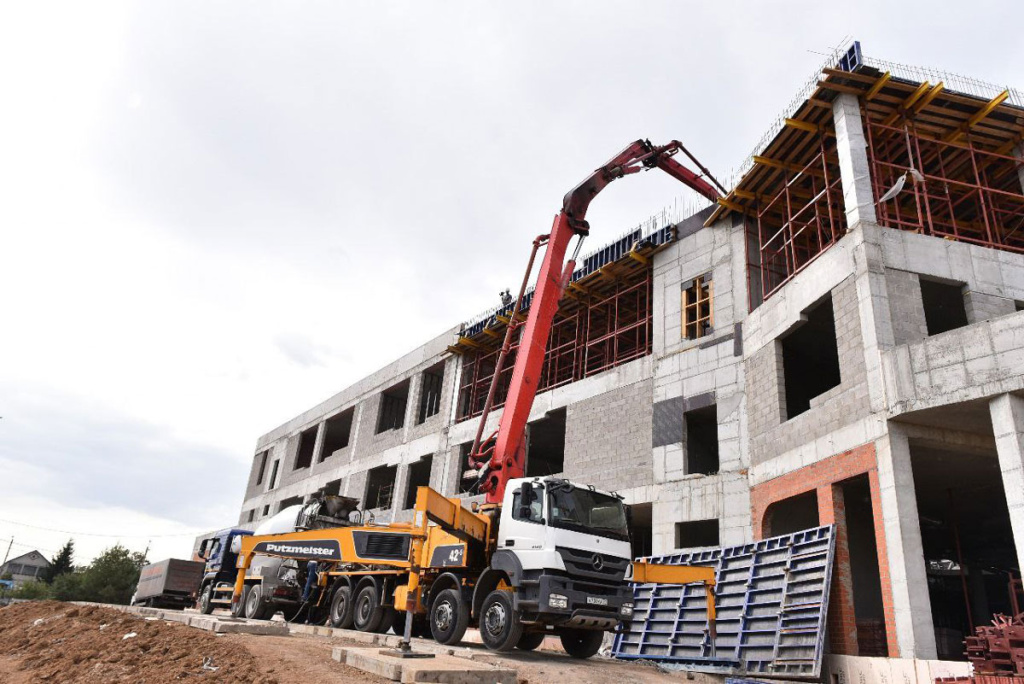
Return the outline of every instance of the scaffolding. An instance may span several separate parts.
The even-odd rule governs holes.
[[[591,277],[570,284],[562,301],[550,333],[538,391],[546,391],[599,373],[651,353],[653,332],[652,319],[653,275],[649,257],[636,254],[621,261],[607,264]],[[462,373],[460,381],[457,420],[463,420],[478,416],[482,411],[493,375],[507,318],[496,318],[493,326],[486,328],[473,344],[476,348],[462,352]],[[514,341],[502,370],[494,400],[494,408],[500,408],[506,399],[522,328],[514,334]]]
[[[818,131],[806,146],[812,156],[803,164],[777,163],[781,188],[763,197],[756,210],[755,220],[758,249],[758,277],[754,279],[760,286],[760,301],[765,300],[822,252],[836,242],[847,231],[844,205],[833,130],[827,133]]]
[[[867,120],[868,152],[877,217],[879,225],[1024,253],[1024,200],[1018,168],[1022,160],[996,150],[988,149],[968,134],[962,143],[923,137],[915,123],[909,122],[900,127]],[[881,203],[879,199],[905,176],[904,189],[891,199]],[[912,167],[919,175],[906,175]]]
[[[1021,141],[1024,134],[1024,100],[1019,92],[959,76],[864,58],[856,41],[838,60],[836,54],[777,121],[752,155],[741,179],[709,216],[706,226],[734,213],[744,223],[747,239],[749,309],[757,307],[845,234],[847,229],[831,105],[839,94],[855,95],[860,103],[877,220],[881,226],[1024,253],[1024,176]]]

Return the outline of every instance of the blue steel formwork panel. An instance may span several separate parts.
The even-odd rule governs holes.
[[[643,659],[685,665],[687,669],[728,674],[754,674],[798,678],[817,678],[820,674],[834,550],[833,526],[825,526],[738,546],[653,557],[652,562],[683,565],[716,567],[717,637],[713,646],[708,635],[705,593],[702,584],[679,585],[633,584],[635,605],[633,619],[614,637],[613,656],[624,659]]]

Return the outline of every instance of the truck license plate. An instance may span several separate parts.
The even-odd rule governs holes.
[[[606,606],[608,605],[608,600],[604,598],[587,596],[587,603],[595,605]]]

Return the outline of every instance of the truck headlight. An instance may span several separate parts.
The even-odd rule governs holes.
[[[626,602],[622,604],[620,611],[622,615],[628,617],[632,616],[634,607],[633,603]]]
[[[566,596],[558,594],[549,594],[548,601],[548,605],[553,608],[564,609],[568,608],[568,599]]]

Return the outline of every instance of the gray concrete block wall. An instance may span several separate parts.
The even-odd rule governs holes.
[[[871,413],[865,369],[864,341],[861,332],[860,305],[854,276],[850,276],[831,291],[841,378],[840,384],[811,400],[809,410],[790,419],[785,419],[785,384],[780,342],[761,350],[750,359],[747,373],[750,396],[748,404],[751,408],[750,437],[750,463],[758,464],[861,419]],[[756,409],[762,401],[765,405]]]
[[[915,343],[900,346],[883,354],[882,361],[889,394],[888,414],[894,417],[906,412],[997,395],[1024,388],[1024,311],[936,335]]]
[[[715,519],[719,521],[719,537],[721,545],[737,545],[751,541],[749,485],[743,472],[733,472],[710,476],[698,476],[656,487],[652,503],[652,522],[653,550],[655,554],[669,553],[676,549],[675,540],[675,523]]]
[[[346,479],[343,489],[343,495],[363,500],[364,499],[368,474],[368,470],[361,470],[350,474]]]
[[[965,283],[967,291],[995,296],[1008,300],[1024,300],[1024,255],[1011,252],[867,224],[861,227],[866,237],[882,246],[880,254],[884,267]]]
[[[891,308],[893,336],[896,344],[903,344],[927,338],[928,333],[918,274],[894,269],[886,269],[885,276],[889,304]]]
[[[438,431],[447,425],[456,392],[456,368],[459,362],[455,357],[450,357],[445,361],[442,382],[442,389],[438,412],[434,415],[426,418],[422,424],[415,424],[418,417],[420,400],[424,390],[423,373],[428,367],[419,370],[414,377],[413,386],[410,393],[410,414],[405,439],[410,440]]]
[[[402,428],[386,430],[378,434],[377,427],[383,401],[383,392],[392,387],[404,378],[398,378],[386,387],[381,388],[382,391],[370,396],[362,402],[363,416],[359,432],[360,449],[352,456],[356,460],[385,450],[403,442],[405,430],[409,421],[410,407],[407,402],[405,422]]]
[[[565,476],[572,480],[607,490],[617,490],[652,483],[651,435],[652,429],[652,382],[646,380],[568,405],[566,420]]]
[[[748,395],[748,418],[750,435],[754,438],[760,438],[762,445],[767,434],[786,420],[786,404],[784,388],[782,345],[777,341],[773,341],[748,357],[744,364],[746,384]]]
[[[995,295],[974,291],[967,289],[964,295],[966,315],[969,323],[975,323],[990,320],[1017,312],[1017,304],[1015,300]]]
[[[708,340],[732,335],[734,324],[742,320],[746,306],[746,292],[735,290],[733,249],[736,233],[742,233],[742,224],[735,225],[729,219],[685,236],[655,256],[654,273],[655,304],[653,310],[655,325],[653,352],[657,358],[704,343]],[[682,285],[692,279],[710,273],[713,285],[714,332],[707,338],[688,340],[682,337]]]
[[[249,476],[247,480],[245,498],[248,498],[257,492],[258,487],[257,482],[261,461],[261,456],[265,450],[256,451],[252,459]],[[270,465],[268,453],[265,467],[265,471],[269,471]],[[267,477],[267,472],[264,472],[264,478]]]

